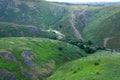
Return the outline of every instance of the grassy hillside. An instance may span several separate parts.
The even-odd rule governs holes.
[[[43,0],[31,0],[33,1],[25,0],[21,0],[23,1],[17,0],[11,0],[13,1],[8,0],[6,1],[1,1],[0,4],[0,22],[12,23],[20,25],[24,25],[35,26],[45,30],[48,29],[58,30],[62,33],[66,35],[68,37],[72,37],[72,38],[74,37],[75,39],[74,33],[70,33],[73,31],[71,27],[70,21],[71,15],[71,9],[68,7],[64,5],[61,5],[54,3],[47,2]],[[15,29],[16,34],[19,34],[20,32],[16,30]],[[0,27],[4,27],[5,25],[1,24],[3,25],[0,25]],[[8,35],[5,35],[6,37],[10,35]],[[5,33],[3,32],[3,34],[7,34]],[[11,35],[12,36],[14,37],[14,35]],[[28,36],[30,35],[25,35]],[[6,29],[5,27],[4,29]],[[2,34],[1,32],[0,34]],[[12,34],[11,32],[10,34]]]
[[[0,37],[39,37],[50,38],[54,39],[57,38],[58,35],[52,32],[49,32],[38,27],[29,25],[20,25],[12,23],[0,22]]]
[[[8,0],[6,1],[1,1],[0,4],[0,21],[5,22],[10,22],[20,24],[28,25],[32,25],[42,27],[46,27],[52,24],[53,24],[61,19],[63,18],[61,17],[65,16],[63,15],[67,13],[67,9],[65,7],[61,6],[51,3],[45,2],[47,1],[39,0],[31,0],[33,1],[29,0],[31,1],[27,0],[21,0],[23,1],[17,0],[11,0],[13,1]]]
[[[120,75],[120,55],[114,53],[117,51],[113,52],[106,51],[97,51],[100,50],[106,50],[103,46],[113,49],[120,49],[120,14],[120,5],[106,6],[71,5],[64,5],[57,3],[53,3],[47,2],[43,0],[2,0],[0,3],[0,80],[119,80],[120,78],[119,73]],[[75,31],[77,31],[77,29],[79,34],[83,36],[83,41],[76,39]],[[58,39],[62,41],[46,39],[49,38],[54,39]],[[92,54],[90,55],[86,53]],[[89,55],[86,57],[84,56]]]
[[[51,76],[46,80],[119,80],[120,78],[119,73],[120,75],[120,59],[119,61],[120,55],[118,54],[113,54],[110,52],[101,51],[97,52],[97,53],[81,59],[77,60],[67,63],[61,67]]]
[[[50,76],[55,70],[63,64],[70,61],[80,58],[81,58],[82,55],[85,54],[84,52],[77,47],[72,45],[57,41],[47,39],[35,38],[26,38],[23,37],[19,38],[1,38],[0,41],[0,80],[9,80],[7,79],[14,80],[12,79],[17,80],[42,80],[46,77]]]
[[[118,5],[113,5],[115,6],[102,7],[104,8],[97,9],[92,11],[88,18],[89,24],[88,22],[88,26],[85,27],[83,33],[84,36],[86,40],[90,40],[99,45],[103,45],[108,47],[111,48],[119,48],[120,43],[118,42],[120,38],[118,37],[120,37],[119,28],[120,24],[119,21],[120,23],[119,17],[120,19],[120,8],[119,10],[120,6]]]
[[[72,11],[75,16],[74,22],[75,26],[84,38],[86,40],[90,40],[96,44],[101,46],[101,45],[106,47],[118,49],[120,44],[118,41],[120,36],[119,33],[119,22],[120,5],[106,6],[98,6],[78,5],[72,5],[66,6],[68,5],[62,5],[54,3],[50,3],[43,0],[35,0],[31,1],[25,0],[19,1],[21,0],[11,0],[13,1],[8,0],[6,1],[1,1],[0,4],[0,25],[1,29],[0,33],[1,37],[13,36],[19,36],[24,35],[30,37],[28,36],[35,37],[44,37],[49,38],[48,36],[52,37],[53,39],[55,36],[55,35],[51,33],[42,32],[39,28],[44,30],[49,29],[57,30],[59,31],[67,37],[65,38],[76,38],[71,24],[70,21],[72,17]],[[32,33],[22,26],[21,25],[34,26],[39,27],[35,29],[39,31],[38,32]],[[7,27],[4,26],[8,25],[7,23],[11,23],[20,25],[19,29],[14,29],[10,26],[13,26],[11,25]],[[5,22],[6,24],[1,24],[1,22]],[[10,31],[13,30],[14,30],[14,34]],[[42,34],[44,33],[45,35]],[[95,35],[97,34],[98,36]]]

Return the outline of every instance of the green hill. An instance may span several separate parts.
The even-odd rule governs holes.
[[[8,0],[4,1],[0,1],[0,22],[10,23],[14,24],[23,25],[35,26],[44,30],[50,29],[57,30],[61,31],[61,32],[67,36],[74,37],[74,33],[71,33],[72,29],[70,23],[69,25],[69,20],[70,16],[69,13],[70,11],[68,7],[67,6],[59,5],[55,3],[50,3],[43,0],[29,0],[31,1],[27,0]],[[3,23],[1,26],[0,24],[0,27],[4,27]],[[19,31],[16,30],[17,33],[15,34],[19,34]],[[63,27],[59,29],[59,28],[62,24]],[[67,30],[69,27],[69,30],[68,31],[65,31],[65,29]],[[13,36],[13,37],[18,35],[10,35]],[[4,35],[4,37],[7,37],[7,35]],[[67,24],[63,22],[66,21],[67,23]],[[28,36],[29,38],[29,35],[25,35]],[[2,34],[1,32],[0,34]]]
[[[47,30],[44,30],[38,27],[29,25],[20,25],[12,23],[0,22],[0,37],[40,37],[47,38],[56,39],[59,35],[56,34],[52,32],[48,32]]]
[[[62,65],[67,62],[80,58],[85,54],[86,54],[85,52],[81,50],[77,47],[69,44],[58,41],[51,40],[47,39],[35,38],[26,38],[22,37],[20,38],[1,38],[0,41],[0,80],[36,80],[42,80],[47,77],[54,73],[55,70]]]
[[[84,40],[90,40],[96,44],[102,46],[108,47],[114,49],[119,49],[120,45],[119,40],[119,21],[120,5],[103,6],[99,6],[79,5],[68,5],[70,6],[60,4],[47,2],[43,0],[31,0],[33,1],[25,0],[21,0],[23,1],[17,0],[9,0],[5,1],[1,1],[0,4],[0,27],[2,28],[0,32],[0,37],[2,37],[13,36],[11,37],[19,36],[36,37],[42,37],[51,38],[55,38],[56,36],[55,34],[42,31],[40,30],[46,30],[50,29],[59,31],[60,32],[65,35],[66,38],[76,38],[74,30],[70,21],[72,17],[72,11],[75,17],[73,20],[74,20],[74,24],[76,28],[80,33],[83,36]],[[37,33],[35,32],[34,34],[32,33],[28,30],[25,29],[27,28],[20,25],[29,26],[36,26],[38,31]],[[11,25],[7,27],[5,26],[9,24],[16,24],[21,26],[17,29],[13,29],[13,27],[11,27],[15,25]],[[14,34],[10,31],[13,30],[14,30]],[[98,36],[95,35],[97,34]]]
[[[119,39],[120,35],[119,30],[120,22],[119,24],[120,20],[120,14],[119,16],[120,12],[120,8],[119,10],[120,6],[118,5],[113,5],[115,6],[102,7],[104,8],[97,9],[92,11],[88,18],[89,23],[88,24],[84,29],[83,34],[86,40],[90,40],[99,45],[104,45],[106,48],[106,46],[113,49],[116,48],[116,49],[120,49],[119,46],[120,48],[120,42],[119,44],[120,37]]]
[[[0,4],[1,2],[0,7],[1,7],[0,10],[0,21],[5,22],[10,22],[18,24],[28,25],[32,25],[40,27],[46,27],[51,25],[57,22],[61,19],[62,19],[65,14],[67,13],[67,9],[65,7],[61,6],[51,3],[46,2],[42,0],[20,0],[22,1],[18,0],[8,0],[4,1],[1,1]]]
[[[120,48],[120,14],[120,5],[103,6],[81,5],[70,4],[70,5],[48,2],[44,0],[2,0],[0,3],[0,80],[119,80],[120,78],[119,73],[120,75],[120,62],[119,58],[120,58],[119,52]],[[62,41],[52,40],[52,39],[57,39]],[[113,50],[115,52],[108,52]],[[97,51],[99,50],[105,50],[103,51]],[[79,40],[81,36],[81,40]]]
[[[59,68],[54,74],[47,79],[48,80],[119,80],[120,78],[119,73],[120,75],[120,64],[119,64],[120,62],[119,57],[120,59],[120,55],[118,54],[111,53],[111,52],[100,51],[98,52],[97,53],[81,59],[77,60],[67,63]]]

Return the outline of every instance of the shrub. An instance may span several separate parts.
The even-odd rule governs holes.
[[[100,64],[97,62],[94,63],[95,67],[96,66]]]
[[[101,73],[97,72],[96,71],[96,75],[99,75]]]
[[[73,73],[77,73],[76,69],[74,72],[73,70]]]
[[[61,47],[59,47],[58,50],[61,51],[64,49]]]

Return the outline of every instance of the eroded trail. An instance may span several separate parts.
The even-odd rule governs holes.
[[[83,40],[82,34],[79,32],[75,26],[75,19],[76,17],[73,10],[71,21],[70,19],[70,22],[71,24],[74,32],[77,38]],[[84,13],[86,11],[82,11],[80,14]]]
[[[108,37],[104,39],[104,47],[107,47],[107,44],[109,40],[113,39],[113,37]]]

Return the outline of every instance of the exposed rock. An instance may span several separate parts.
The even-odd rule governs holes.
[[[40,69],[37,67],[33,60],[34,58],[33,52],[29,50],[25,50],[27,51],[23,51],[22,56],[25,62],[31,69],[32,70],[27,72],[25,69],[24,71],[21,67],[22,71],[22,74],[27,77],[33,77],[31,78],[35,79],[35,77],[39,77],[42,79],[40,80],[44,80],[46,77],[50,76],[52,71],[50,70],[53,70],[55,66],[55,61],[54,60],[50,60],[49,62],[44,65],[44,68]],[[47,71],[48,72],[44,72],[43,70]],[[43,72],[42,73],[42,71],[43,71]]]
[[[8,79],[10,80],[18,80],[16,79],[14,74],[5,69],[0,69],[0,80],[4,77],[10,78]]]
[[[74,22],[79,24],[79,25],[84,27],[88,25],[88,15],[89,11],[87,10],[74,10],[73,13],[75,16],[75,21],[77,22]]]
[[[25,50],[22,54],[22,56],[25,62],[30,66],[31,66],[35,65],[33,59],[33,55],[32,51],[28,50],[26,52]]]
[[[38,28],[34,26],[31,26],[27,25],[25,26],[31,33],[35,33],[39,31],[39,28]]]
[[[38,70],[36,65],[35,64],[33,60],[34,58],[33,52],[29,50],[25,50],[27,51],[23,51],[22,56],[25,62],[31,69],[31,70],[27,72],[23,70],[22,73],[25,77],[30,77],[34,79],[34,77],[38,77],[39,73],[39,70]]]
[[[8,51],[4,52],[0,52],[0,57],[2,57],[16,61],[16,59],[14,55],[10,52],[6,52]]]

